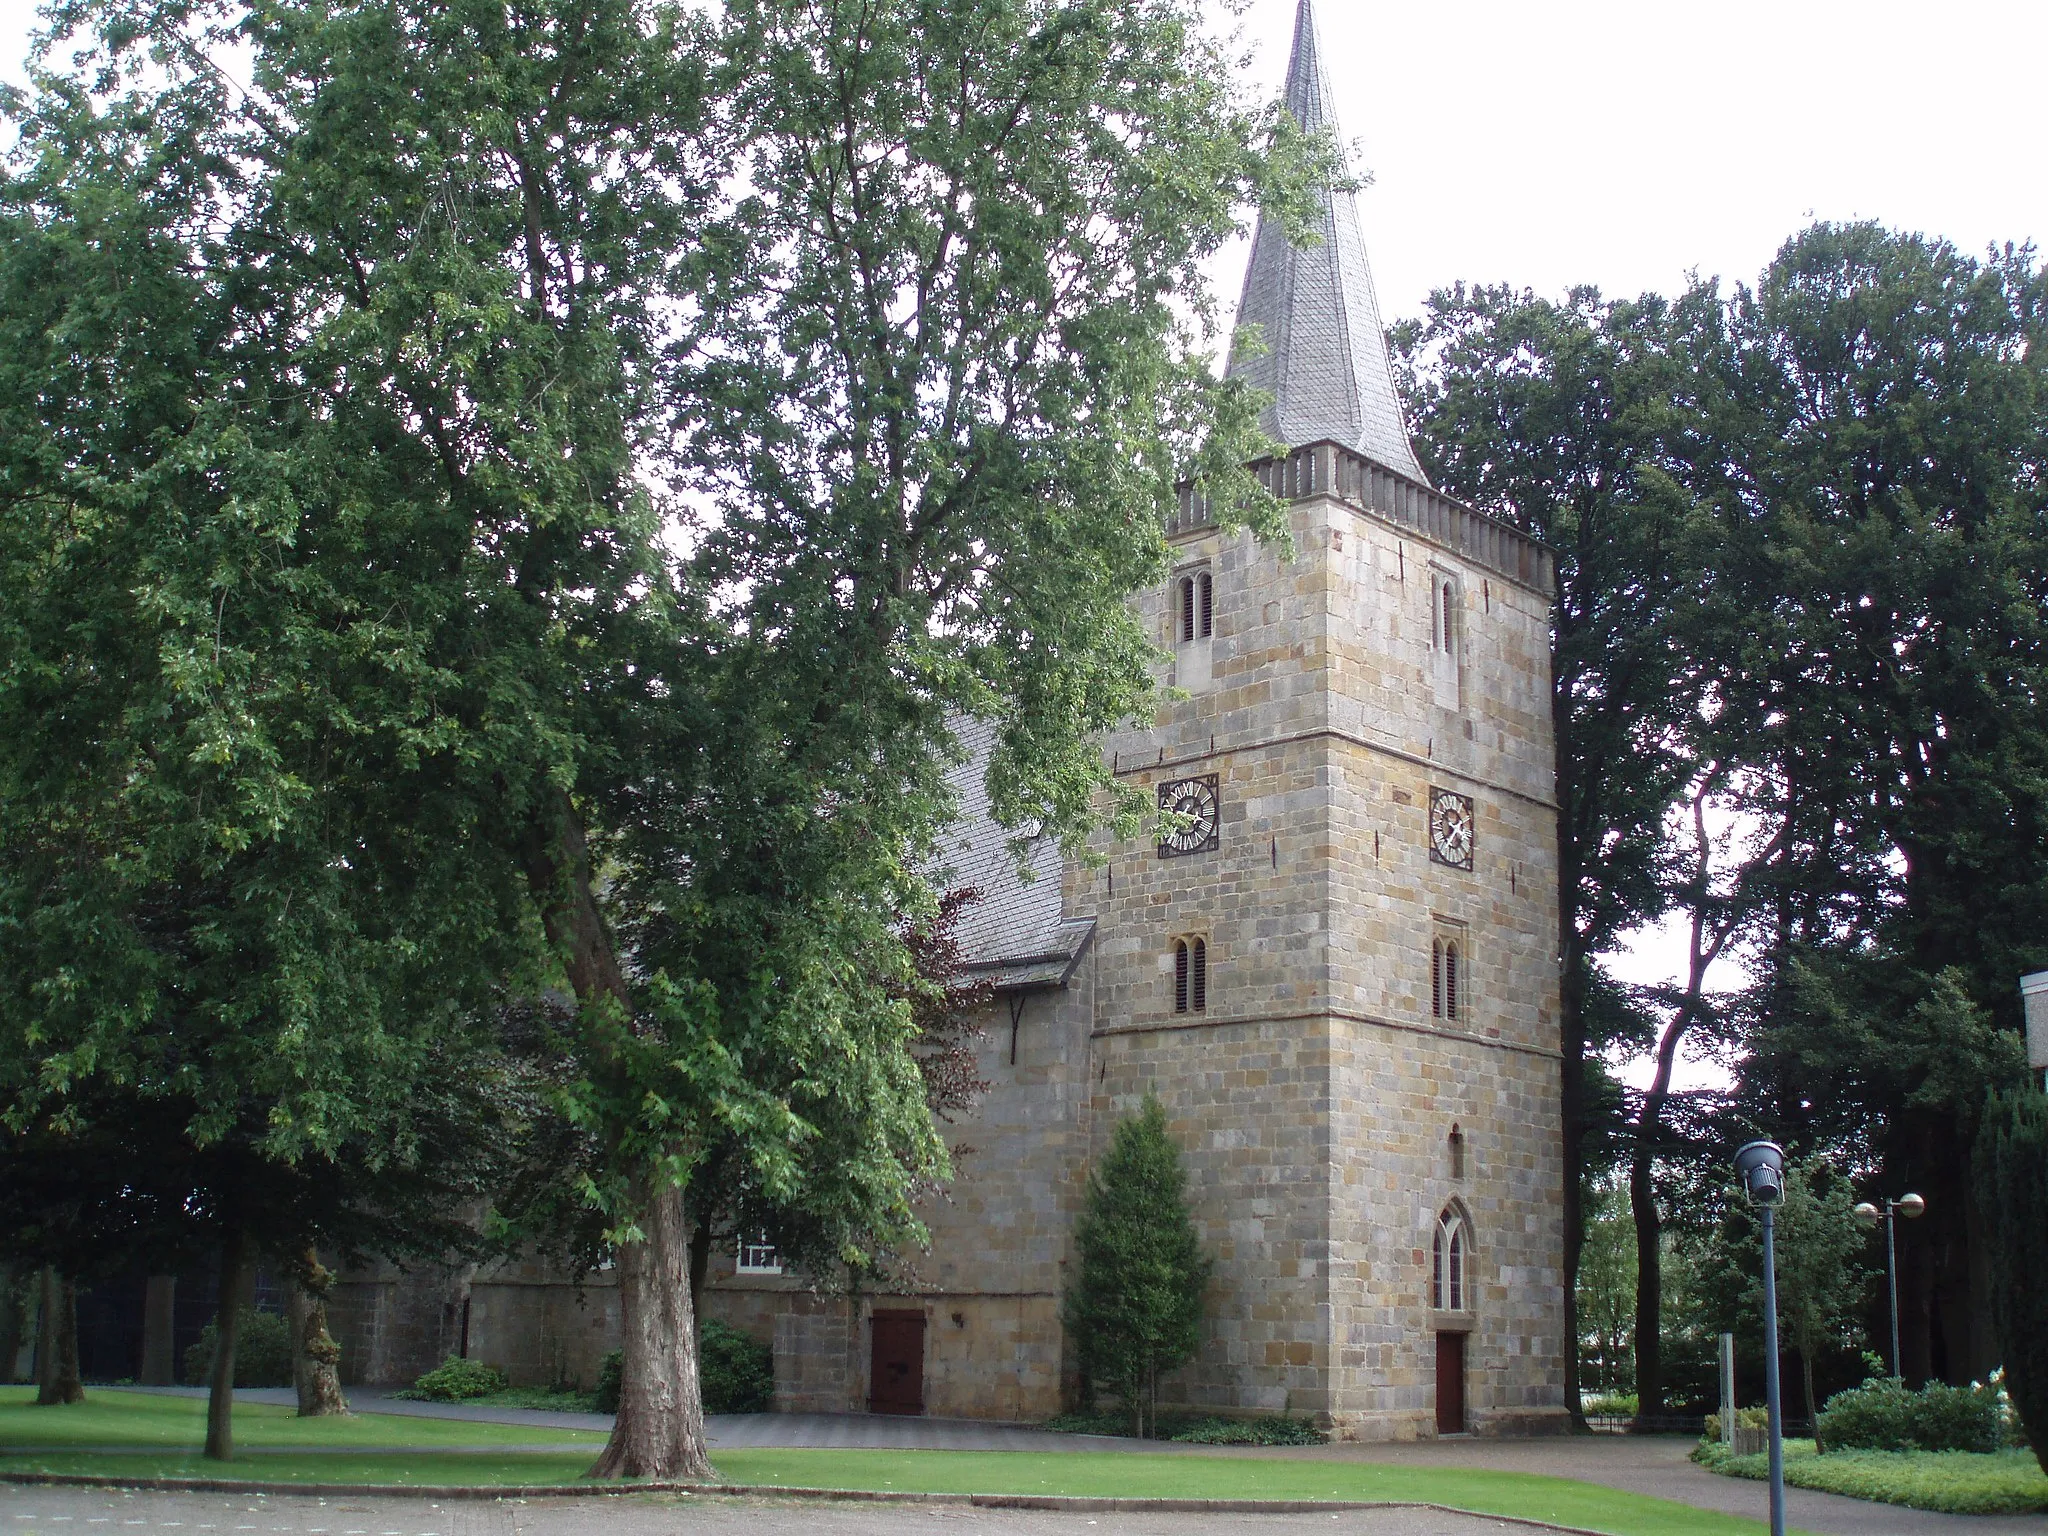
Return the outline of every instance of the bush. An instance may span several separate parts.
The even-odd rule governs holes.
[[[1997,1453],[1842,1451],[1817,1456],[1810,1441],[1787,1441],[1785,1474],[1788,1485],[1926,1510],[1965,1515],[2022,1514],[2048,1510],[2048,1480],[2029,1453],[2006,1450]],[[1692,1458],[1712,1472],[1761,1481],[1769,1475],[1766,1455],[1735,1456],[1724,1446],[1703,1442]]]
[[[593,1407],[598,1413],[617,1414],[621,1392],[623,1364],[623,1351],[615,1348],[603,1357],[593,1397]]]
[[[1634,1418],[1638,1411],[1638,1397],[1632,1393],[1622,1394],[1607,1394],[1584,1400],[1582,1407],[1583,1413],[1589,1416],[1618,1417]]]
[[[758,1413],[772,1410],[774,1393],[773,1348],[717,1320],[707,1319],[700,1323],[700,1384],[704,1410],[710,1414]],[[623,1352],[615,1349],[604,1356],[593,1397],[593,1407],[600,1413],[618,1412],[623,1366]]]
[[[2001,1449],[2005,1440],[2004,1414],[1997,1389],[1980,1385],[1959,1389],[1937,1381],[1913,1392],[1895,1378],[1885,1378],[1834,1396],[1820,1414],[1819,1436],[1828,1449],[1959,1451],[1988,1453]]]
[[[1741,1429],[1768,1430],[1768,1408],[1764,1406],[1750,1407],[1738,1407],[1736,1411],[1736,1426]],[[1723,1438],[1722,1418],[1717,1414],[1706,1414],[1704,1440],[1711,1443],[1721,1442]]]
[[[699,1358],[704,1406],[707,1413],[729,1414],[766,1412],[772,1410],[774,1394],[773,1347],[721,1322],[706,1319],[699,1329]]]
[[[509,1381],[504,1372],[480,1361],[450,1355],[440,1366],[418,1378],[407,1396],[426,1401],[456,1402],[478,1399],[509,1389]]]
[[[288,1322],[279,1316],[243,1308],[239,1312],[233,1386],[237,1388],[281,1387],[294,1385],[292,1337]],[[217,1323],[208,1321],[196,1342],[186,1350],[183,1361],[184,1377],[188,1385],[208,1385],[217,1339]]]

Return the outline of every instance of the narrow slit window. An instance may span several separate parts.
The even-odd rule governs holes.
[[[1190,967],[1189,1012],[1206,1012],[1206,942],[1197,937],[1190,942]]]
[[[1205,571],[1196,578],[1196,584],[1199,590],[1197,638],[1211,638],[1213,625],[1213,590],[1211,574]]]
[[[1196,604],[1195,584],[1192,578],[1184,578],[1178,583],[1179,599],[1179,638],[1183,643],[1195,638]]]
[[[1431,1002],[1432,1006],[1432,1017],[1444,1017],[1444,960],[1445,946],[1442,940],[1436,940],[1432,947]]]
[[[1175,965],[1175,990],[1174,1013],[1183,1014],[1189,1011],[1190,967],[1189,945],[1184,941],[1176,941],[1174,945]]]
[[[1462,1181],[1466,1176],[1466,1147],[1464,1134],[1459,1126],[1454,1124],[1448,1139],[1452,1177],[1454,1181]]]
[[[1454,942],[1446,942],[1442,947],[1442,1017],[1453,1022],[1459,1018],[1460,954],[1458,945]]]
[[[1449,582],[1443,582],[1440,589],[1439,649],[1449,655],[1454,650],[1454,586]]]

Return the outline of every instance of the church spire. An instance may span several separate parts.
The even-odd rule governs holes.
[[[1235,323],[1260,328],[1265,351],[1257,356],[1233,356],[1229,372],[1275,397],[1262,422],[1269,434],[1292,446],[1325,439],[1337,441],[1396,471],[1427,483],[1411,448],[1387,352],[1382,321],[1360,228],[1355,195],[1326,186],[1320,196],[1320,217],[1309,221],[1320,242],[1304,248],[1291,246],[1279,224],[1260,218]],[[1338,135],[1328,63],[1310,0],[1300,0],[1284,99],[1303,129]]]

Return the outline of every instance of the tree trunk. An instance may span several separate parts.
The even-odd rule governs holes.
[[[1653,1126],[1639,1123],[1637,1147],[1631,1158],[1630,1196],[1636,1236],[1637,1266],[1634,1353],[1638,1419],[1664,1412],[1661,1349],[1661,1222],[1654,1191],[1654,1155],[1645,1141]]]
[[[693,1319],[701,1315],[701,1300],[707,1276],[712,1244],[712,1230],[709,1221],[700,1221],[693,1228],[690,1239],[689,1276]]]
[[[1818,1417],[1815,1399],[1814,1372],[1811,1349],[1802,1347],[1801,1351],[1802,1373],[1807,1416],[1815,1444],[1816,1454],[1821,1454],[1824,1449],[1818,1423]]]
[[[38,1347],[38,1405],[66,1405],[81,1402],[85,1396],[79,1370],[75,1281],[48,1266],[43,1273],[41,1318]]]
[[[301,1258],[300,1271],[288,1285],[287,1310],[294,1347],[294,1379],[299,1417],[346,1416],[349,1411],[341,1391],[337,1366],[342,1352],[328,1330],[327,1297],[334,1276],[318,1262],[316,1251],[309,1246]]]
[[[23,1337],[23,1311],[17,1277],[11,1268],[0,1264],[0,1385],[14,1381],[15,1368]]]
[[[224,1240],[220,1260],[215,1347],[210,1371],[206,1437],[204,1455],[209,1460],[230,1461],[234,1455],[232,1416],[236,1350],[244,1282],[248,1267],[248,1244],[244,1235],[235,1231]]]
[[[608,1445],[587,1475],[593,1478],[702,1479],[714,1475],[706,1452],[688,1264],[689,1238],[681,1190],[672,1187],[647,1189],[639,1217],[642,1239],[618,1247],[617,1262],[623,1333],[622,1376],[619,1408]]]
[[[619,1247],[618,1268],[623,1329],[621,1398],[610,1441],[589,1475],[601,1478],[700,1478],[712,1475],[705,1443],[690,1273],[690,1233],[681,1192],[648,1167],[640,1174],[636,1212],[643,1239]],[[522,852],[524,868],[551,946],[557,951],[581,1007],[617,1010],[627,1021],[634,1017],[634,998],[596,897],[582,817],[568,794],[560,792],[532,822]]]

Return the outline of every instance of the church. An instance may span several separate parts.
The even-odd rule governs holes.
[[[1115,776],[1178,813],[1166,837],[1102,845],[1099,865],[1040,848],[1022,880],[969,761],[956,779],[966,815],[947,851],[952,883],[983,892],[959,933],[994,996],[981,1046],[986,1097],[957,1127],[956,1183],[924,1214],[932,1237],[913,1291],[848,1297],[816,1294],[761,1245],[716,1258],[703,1310],[774,1344],[778,1407],[791,1412],[891,1411],[1030,1422],[1070,1407],[1077,1380],[1060,1313],[1089,1166],[1148,1092],[1165,1104],[1213,1277],[1200,1355],[1160,1385],[1162,1405],[1215,1412],[1307,1414],[1339,1439],[1530,1433],[1565,1427],[1556,813],[1548,637],[1554,575],[1546,547],[1432,489],[1404,427],[1353,192],[1324,194],[1319,243],[1295,249],[1275,225],[1257,230],[1237,318],[1261,337],[1230,366],[1273,399],[1267,430],[1291,448],[1259,471],[1292,516],[1291,551],[1220,529],[1198,496],[1184,491],[1172,529],[1170,579],[1135,599],[1169,662],[1167,703],[1101,743]],[[394,1275],[349,1277],[335,1305],[350,1378],[399,1380],[458,1349],[509,1368],[517,1380],[587,1379],[617,1333],[616,1303],[602,1274],[582,1293],[546,1272],[509,1267],[440,1291]],[[1285,100],[1305,129],[1335,131],[1329,69],[1309,0],[1300,0]]]

